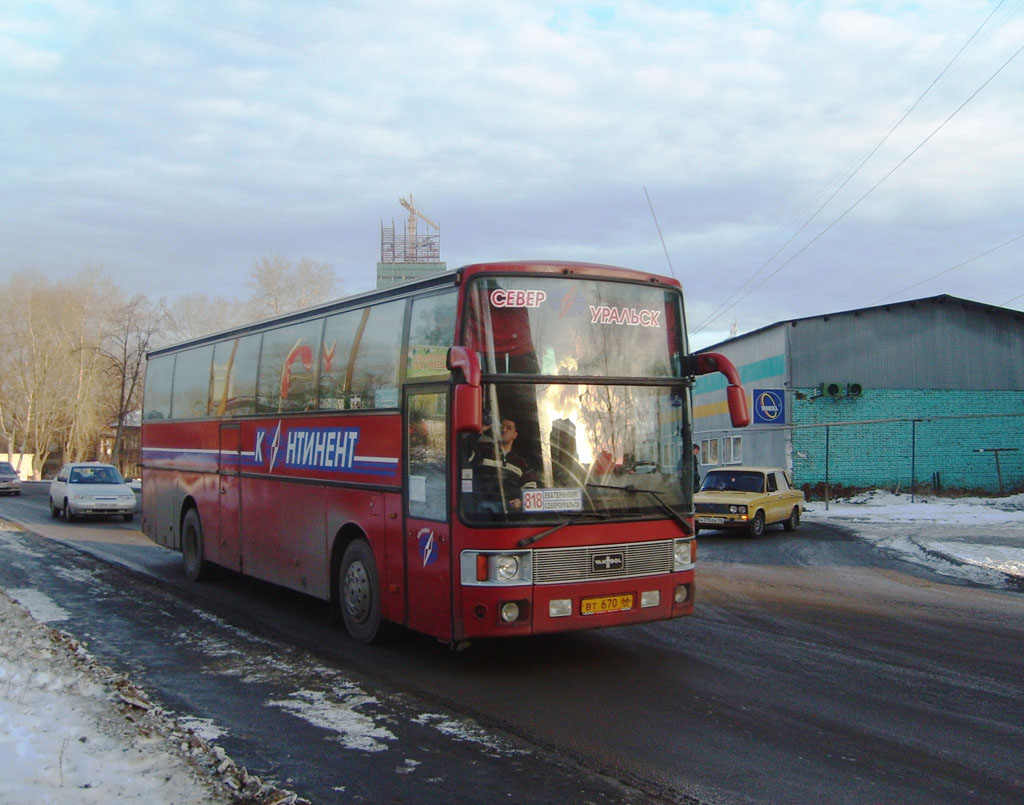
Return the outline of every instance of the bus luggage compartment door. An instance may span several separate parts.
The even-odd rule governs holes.
[[[239,423],[222,423],[219,432],[218,475],[218,520],[215,544],[207,547],[208,558],[226,568],[236,571],[241,571],[240,531],[241,501],[240,469],[241,431]]]

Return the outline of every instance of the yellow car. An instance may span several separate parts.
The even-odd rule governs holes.
[[[735,466],[715,469],[707,473],[698,492],[694,496],[697,528],[725,529],[742,528],[752,537],[761,537],[767,524],[782,523],[786,531],[793,531],[798,528],[804,505],[804,493],[794,487],[787,473],[782,469],[756,467]]]

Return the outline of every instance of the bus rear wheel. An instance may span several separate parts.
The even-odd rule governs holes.
[[[191,581],[203,581],[209,577],[209,563],[204,560],[204,542],[201,523],[198,513],[195,509],[191,509],[186,513],[182,526],[182,551],[185,576]]]
[[[366,541],[358,539],[348,545],[344,553],[339,570],[338,587],[340,611],[347,631],[354,640],[361,643],[375,642],[381,634],[381,599],[379,578],[372,550]]]

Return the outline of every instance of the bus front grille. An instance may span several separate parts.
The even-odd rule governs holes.
[[[673,540],[663,540],[655,542],[634,543],[567,548],[537,549],[533,552],[532,562],[534,583],[538,585],[639,577],[673,572]]]

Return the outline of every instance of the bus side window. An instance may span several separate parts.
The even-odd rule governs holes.
[[[363,318],[364,310],[356,309],[336,314],[327,318],[321,345],[320,360],[320,408],[331,410],[341,410],[350,408],[349,389],[345,384],[349,374],[352,349]]]
[[[144,420],[165,420],[170,418],[171,404],[171,391],[175,361],[174,354],[153,358],[147,362],[146,371],[144,397]]]
[[[171,415],[175,420],[208,416],[212,356],[214,348],[210,345],[186,350],[177,354],[174,369],[173,391],[171,403]]]
[[[398,396],[398,374],[399,358],[406,304],[404,299],[375,306],[369,309],[370,315],[355,349],[351,371],[351,383],[352,407],[371,408],[397,408],[399,403]]]
[[[446,377],[448,373],[446,363],[447,353],[454,340],[457,294],[453,291],[413,300],[408,343],[406,378],[412,380],[433,377]]]
[[[314,349],[322,339],[323,319],[315,319],[268,331],[264,334],[259,367],[257,390],[257,413],[312,410],[316,403],[316,378],[317,368],[314,358]]]
[[[260,333],[217,343],[214,352],[211,403],[211,416],[235,416],[255,413],[256,378],[261,339]]]

